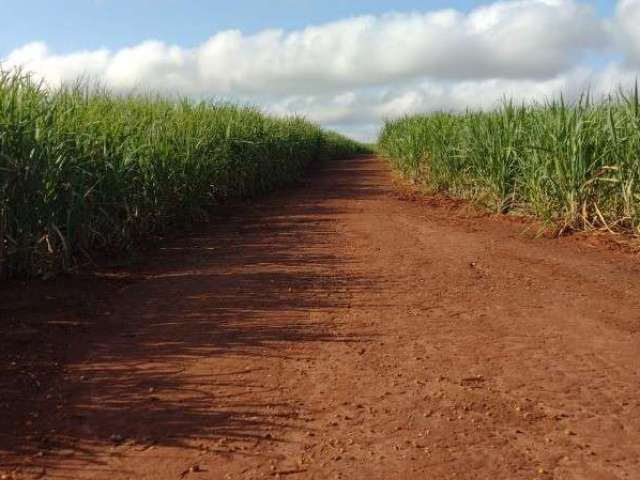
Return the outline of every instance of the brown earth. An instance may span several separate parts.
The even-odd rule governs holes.
[[[308,183],[236,210],[204,231],[165,243],[133,269],[112,269],[101,274],[37,284],[6,284],[0,294],[2,318],[0,392],[0,476],[19,479],[335,479],[640,479],[640,264],[637,257],[578,239],[534,239],[519,223],[469,212],[452,205],[399,195],[383,162],[369,156],[328,165],[310,177]]]

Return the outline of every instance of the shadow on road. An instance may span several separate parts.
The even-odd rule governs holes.
[[[67,284],[5,284],[0,313],[12,327],[0,335],[3,360],[0,439],[0,457],[7,465],[23,464],[37,457],[40,465],[57,464],[63,457],[67,466],[86,469],[94,460],[93,448],[126,444],[142,450],[152,445],[202,449],[202,442],[217,441],[220,449],[233,442],[279,441],[283,429],[302,429],[299,419],[308,414],[300,405],[276,403],[273,382],[266,382],[261,362],[306,361],[294,352],[299,343],[366,342],[368,338],[335,336],[335,327],[355,291],[373,288],[370,280],[350,275],[348,260],[336,252],[336,220],[348,202],[387,194],[383,179],[378,184],[361,178],[369,159],[359,158],[335,163],[316,169],[304,184],[227,212],[205,229],[178,240],[164,243],[135,268],[103,272],[97,277],[67,280]]]

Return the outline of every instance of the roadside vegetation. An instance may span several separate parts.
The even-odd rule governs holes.
[[[362,151],[362,146],[333,132],[327,132],[301,117],[273,118],[253,108],[212,102],[175,101],[156,96],[118,95],[81,85],[50,91],[24,74],[0,72],[0,275],[43,275],[72,268],[81,260],[97,252],[118,253],[129,249],[158,233],[206,219],[208,209],[225,199],[251,197],[291,183],[299,178],[310,162],[347,156]]]
[[[386,122],[379,139],[379,149],[399,171],[432,190],[475,200],[495,211],[503,213],[515,211],[536,215],[557,226],[559,231],[600,229],[640,233],[640,103],[637,87],[635,91],[618,93],[603,101],[594,102],[586,95],[571,105],[560,99],[541,104],[522,105],[506,102],[497,110],[488,112],[438,113],[411,116]]]

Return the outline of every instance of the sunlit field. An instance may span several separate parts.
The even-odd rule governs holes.
[[[493,112],[439,113],[411,116],[386,122],[379,139],[379,148],[400,171],[431,189],[476,200],[498,212],[518,211],[535,214],[558,226],[560,231],[571,229],[598,229],[640,232],[640,106],[637,89],[631,92],[615,94],[603,101],[594,102],[586,96],[571,105],[559,99],[548,103],[524,106],[508,102]]]
[[[272,118],[253,108],[207,102],[175,101],[155,96],[123,96],[81,85],[50,91],[27,76],[17,73],[2,73],[0,77],[0,265],[2,275],[36,275],[72,268],[78,259],[89,258],[95,251],[120,252],[129,249],[153,234],[207,218],[207,209],[224,199],[250,197],[290,183],[298,179],[309,162],[350,155],[363,149],[360,145],[301,118]]]

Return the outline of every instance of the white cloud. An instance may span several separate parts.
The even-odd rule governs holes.
[[[13,51],[2,62],[3,68],[22,67],[48,82],[51,86],[57,86],[64,82],[70,82],[82,77],[101,78],[110,61],[110,53],[106,50],[86,51],[63,55],[53,55],[45,44],[41,42],[33,42]]]
[[[640,62],[640,0],[620,0],[615,16],[610,19],[598,18],[591,7],[576,0],[507,0],[482,6],[465,13],[451,9],[431,12],[357,17],[294,31],[268,30],[248,35],[238,31],[222,31],[194,49],[152,41],[116,51],[100,50],[58,55],[50,51],[44,43],[32,43],[11,52],[2,62],[5,69],[21,65],[54,86],[81,76],[97,80],[116,91],[143,90],[147,89],[193,96],[226,97],[258,104],[275,113],[302,113],[317,121],[361,136],[370,135],[382,118],[435,109],[490,108],[506,95],[517,99],[542,98],[591,86],[594,90],[603,91],[635,77],[633,62]],[[583,60],[586,55],[605,55],[616,49],[626,54],[627,65],[611,63],[596,70]]]
[[[628,60],[636,65],[640,65],[640,0],[621,0],[618,4],[616,14],[615,22],[612,29],[619,42],[620,47],[628,55]]]
[[[604,97],[620,88],[631,89],[638,73],[617,63],[611,63],[601,68],[576,67],[552,78],[543,80],[525,79],[520,80],[502,79],[470,80],[456,82],[432,80],[350,92],[347,97],[327,95],[293,96],[271,104],[270,111],[279,114],[307,113],[315,120],[325,124],[338,126],[341,130],[369,140],[374,138],[377,130],[371,126],[378,125],[385,119],[395,118],[408,114],[432,111],[462,111],[466,109],[491,109],[497,107],[507,98],[516,102],[543,101],[557,98],[561,93],[569,101],[576,99],[578,95],[588,92],[594,99]]]
[[[445,79],[510,78],[544,78],[558,73],[569,66],[587,49],[596,46],[604,37],[604,30],[590,8],[570,0],[521,0],[496,3],[475,9],[466,14],[451,10],[420,14],[393,14],[377,17],[369,16],[353,18],[287,33],[281,30],[269,30],[250,35],[235,31],[220,32],[196,48],[188,49],[151,41],[115,52],[99,51],[62,56],[52,55],[42,43],[31,44],[11,53],[7,59],[7,64],[22,64],[54,83],[71,79],[80,72],[98,76],[116,88],[129,88],[140,85],[205,94],[252,94],[268,90],[273,93],[328,91],[426,76]]]

